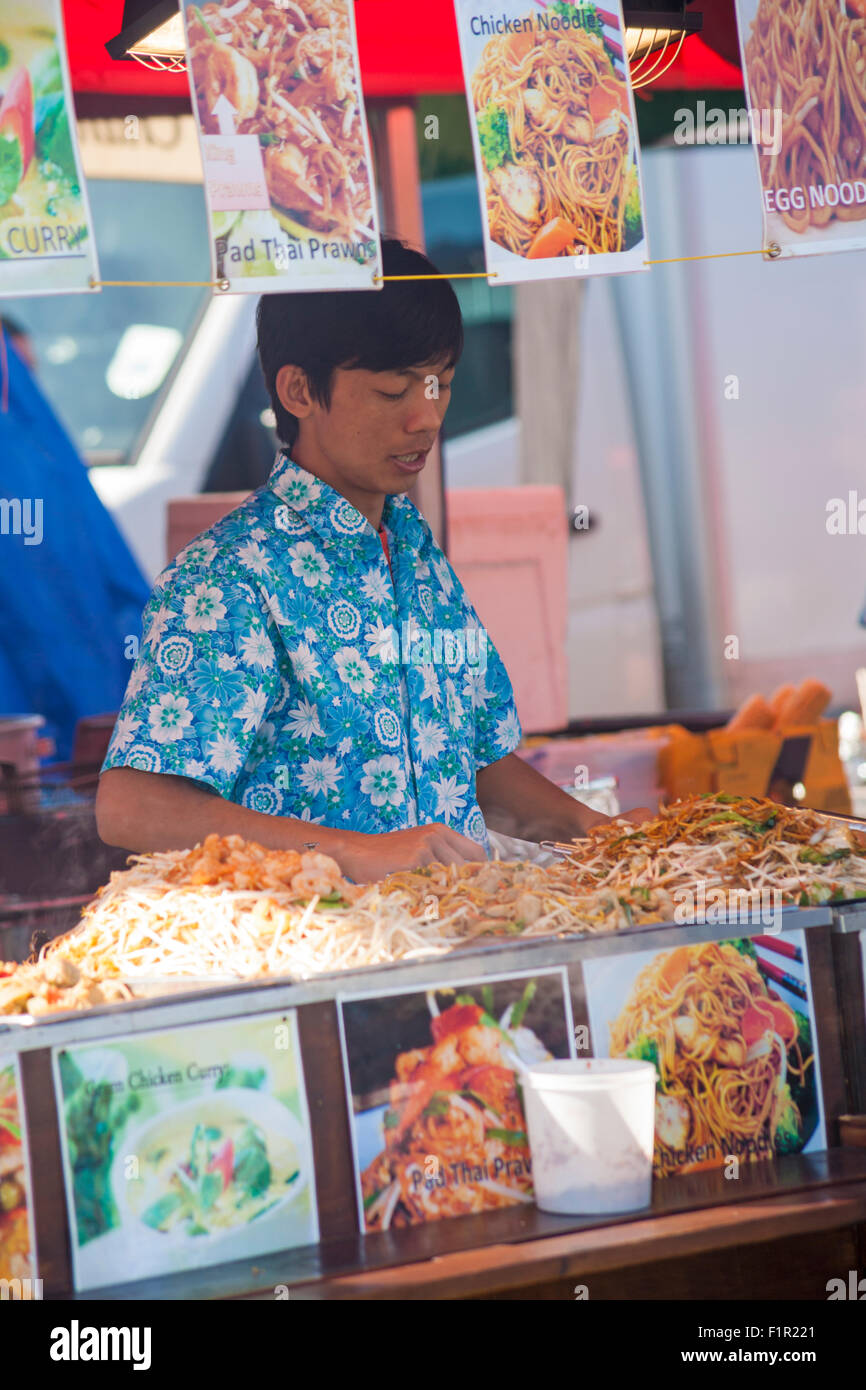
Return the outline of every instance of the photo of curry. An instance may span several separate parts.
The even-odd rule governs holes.
[[[58,37],[51,0],[30,0],[16,12],[13,7],[0,35],[0,261],[78,255],[89,234],[76,161],[73,132],[64,86]]]

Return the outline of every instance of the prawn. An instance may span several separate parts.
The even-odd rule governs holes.
[[[225,43],[215,40],[209,46],[204,68],[204,94],[208,113],[212,115],[219,98],[224,96],[234,109],[235,119],[239,121],[248,119],[255,115],[259,104],[259,78],[255,67],[249,60]]]
[[[341,870],[335,860],[321,853],[306,853],[301,856],[301,869],[291,878],[291,887],[293,891],[305,896],[328,896],[340,889],[342,882]]]

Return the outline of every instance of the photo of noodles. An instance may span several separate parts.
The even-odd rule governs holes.
[[[517,1066],[569,1054],[570,1027],[566,980],[561,970],[530,978],[520,977],[388,998],[344,1001],[343,1009],[363,1230],[378,1231],[532,1202],[531,1162]],[[373,1076],[377,1084],[373,1092],[360,1092]]]
[[[760,938],[679,947],[658,954],[638,973],[622,1009],[610,1024],[610,1056],[653,1061],[658,1073],[654,1170],[658,1176],[721,1166],[733,1156],[744,1162],[801,1151],[818,1124],[815,1070],[807,988],[803,976],[802,949],[784,941],[785,972],[766,958],[779,948],[778,938]],[[767,980],[783,980],[789,996],[803,1002],[796,1009]]]
[[[763,187],[773,192],[773,206],[791,231],[798,234],[838,221],[858,221],[866,217],[866,196],[858,202],[854,183],[866,177],[866,6],[858,0],[760,0],[744,50],[751,108],[782,113],[781,149],[775,153],[763,149],[759,155]]]
[[[185,8],[190,59],[201,131],[206,135],[231,134],[258,136],[272,210],[286,231],[296,237],[311,232],[336,236],[354,244],[374,241],[370,170],[366,151],[364,117],[355,70],[349,0],[238,0],[230,4],[206,3]]]
[[[622,59],[615,60],[606,46],[600,24],[590,32],[582,25],[598,18],[592,5],[578,7],[560,3],[549,12],[535,10],[516,21],[523,28],[488,39],[471,79],[471,93],[482,160],[489,235],[494,242],[521,258],[533,259],[622,252],[637,244],[643,236],[640,195],[628,94]],[[545,27],[554,20],[562,21],[560,28]]]

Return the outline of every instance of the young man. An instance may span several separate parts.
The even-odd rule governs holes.
[[[98,832],[110,844],[148,851],[189,847],[211,832],[236,833],[275,848],[301,848],[313,842],[358,882],[436,860],[451,863],[486,857],[485,811],[509,811],[518,834],[572,837],[601,820],[514,755],[521,734],[508,676],[451,567],[406,493],[423,467],[445,415],[463,338],[459,304],[447,280],[390,281],[378,292],[263,296],[258,309],[258,351],[283,444],[267,485],[184,549],[158,580],[144,617],[145,636],[106,759],[97,798]],[[389,239],[383,243],[385,276],[436,274],[428,259]]]

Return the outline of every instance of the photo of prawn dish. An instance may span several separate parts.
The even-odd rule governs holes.
[[[577,6],[562,1],[518,15],[513,22],[519,27],[487,41],[471,77],[471,94],[483,171],[486,211],[490,240],[515,255],[530,260],[623,252],[643,239],[640,189],[626,73],[620,46],[610,46],[602,16],[592,4]]]
[[[308,238],[312,232],[340,239],[355,247],[355,260],[371,259],[375,243],[370,166],[348,0],[239,0],[230,4],[207,3],[185,7],[189,59],[201,131],[206,135],[257,135],[271,207],[280,225],[294,238]]]
[[[28,1190],[23,1135],[23,1119],[19,1103],[15,1068],[8,1064],[0,1064],[0,1280],[25,1280],[33,1277],[28,1210]]]
[[[610,1056],[652,1061],[658,1073],[654,1167],[658,1177],[721,1166],[734,1159],[749,1161],[800,1152],[819,1127],[819,1113],[807,978],[803,962],[802,932],[783,939],[764,937],[680,947],[656,955],[637,975],[624,1006],[610,1026]],[[773,961],[784,960],[784,970]]]
[[[533,1200],[531,1165],[519,1075],[520,1065],[569,1055],[570,1018],[563,975],[559,971],[529,979],[525,977],[420,994],[376,1000],[343,1002],[343,1018],[354,1108],[353,1118],[363,1230],[372,1232],[497,1209]],[[383,1076],[383,1042],[392,1046],[388,1089],[359,1096],[365,1061]],[[393,1053],[392,1039],[419,1035],[422,1031],[428,1042]],[[370,1105],[386,1094],[385,1105]]]

